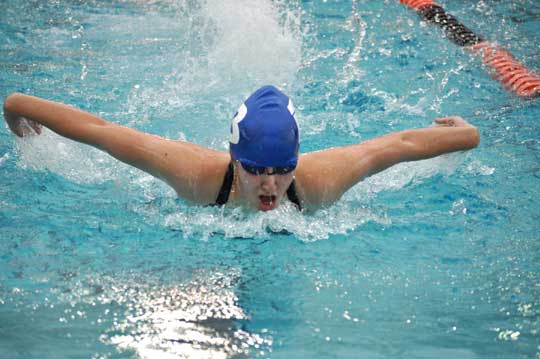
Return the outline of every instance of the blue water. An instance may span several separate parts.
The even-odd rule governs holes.
[[[166,185],[101,153],[46,131],[39,137],[17,139],[2,126],[0,140],[0,358],[205,358],[244,357],[301,358],[540,358],[540,140],[540,101],[520,99],[506,92],[475,59],[445,39],[437,28],[422,23],[414,12],[395,1],[256,1],[119,1],[3,1],[0,24],[0,97],[17,90],[80,107],[117,123],[176,139],[184,139],[225,151],[230,118],[244,97],[265,82],[279,85],[294,99],[302,137],[301,152],[354,143],[393,131],[429,125],[437,116],[461,115],[480,129],[482,144],[473,151],[397,166],[354,186],[338,204],[310,215],[299,214],[289,205],[267,214],[193,206],[178,199]],[[506,1],[484,0],[441,3],[449,11],[474,30],[505,46],[530,69],[539,69],[540,7],[535,0]]]

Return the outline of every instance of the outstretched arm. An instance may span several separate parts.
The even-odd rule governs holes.
[[[217,195],[222,177],[229,159],[226,153],[215,151],[186,142],[170,140],[111,123],[93,114],[62,104],[26,95],[16,93],[7,97],[4,103],[4,117],[10,129],[17,135],[21,137],[35,132],[40,134],[42,125],[63,136],[92,146],[107,152],[119,160],[149,173],[167,182],[183,197],[194,202],[206,204],[213,202]]]
[[[479,145],[479,134],[476,128],[460,117],[455,116],[435,120],[437,126],[426,128],[409,130],[393,133],[351,146],[333,148],[305,154],[300,157],[296,177],[298,181],[302,197],[306,203],[306,207],[316,208],[333,202],[340,198],[347,190],[363,179],[401,162],[421,160],[456,151],[471,149]]]

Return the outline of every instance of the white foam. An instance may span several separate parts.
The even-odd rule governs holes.
[[[280,234],[287,235],[293,235],[300,240],[308,242],[326,239],[335,234],[345,234],[368,222],[388,223],[388,219],[384,215],[376,214],[368,208],[346,201],[341,201],[334,205],[311,214],[300,213],[290,202],[285,202],[276,209],[268,212],[252,212],[237,208],[202,207],[177,204],[174,208],[169,208],[169,214],[159,216],[159,214],[164,212],[163,208],[158,208],[154,206],[142,206],[134,209],[144,215],[148,221],[158,221],[161,225],[177,231],[187,238],[199,238],[206,240],[215,235],[223,235],[227,238],[244,238],[271,239]]]
[[[154,198],[159,195],[167,194],[171,195],[173,191],[157,179],[148,174],[114,159],[107,154],[90,146],[73,141],[58,135],[44,127],[41,135],[15,139],[15,150],[17,154],[17,165],[23,168],[39,171],[50,171],[78,184],[98,184],[110,181],[121,184],[121,188],[129,191],[135,189],[140,193],[141,192],[148,198]]]
[[[208,57],[209,67],[215,75],[219,74],[223,81],[230,81],[235,84],[248,82],[263,83],[274,83],[279,84],[292,81],[301,61],[301,42],[298,15],[290,10],[280,13],[281,9],[269,1],[258,1],[256,6],[249,0],[239,0],[232,2],[227,2],[216,0],[208,0],[205,4],[203,11],[216,26],[216,44],[209,52]]]
[[[396,165],[361,182],[348,192],[347,198],[364,201],[368,198],[372,198],[374,194],[384,191],[398,190],[412,183],[416,183],[439,174],[449,175],[455,171],[466,155],[461,152],[454,152],[430,159],[412,162],[401,163]]]
[[[21,139],[17,137],[15,149],[18,153],[17,160],[17,164],[24,168],[28,168],[39,171],[51,171],[77,183],[101,183],[107,180],[118,178],[115,174],[114,160],[107,155],[97,150],[85,145],[77,143],[66,138],[62,137],[47,129],[43,128],[42,134],[38,136],[29,136]]]
[[[247,94],[262,85],[268,83],[286,87],[293,83],[301,61],[302,39],[300,35],[300,15],[298,11],[271,1],[264,0],[258,1],[255,7],[251,1],[245,0],[228,1],[209,0],[193,5],[183,5],[178,21],[186,25],[177,31],[187,47],[177,54],[171,54],[170,61],[171,72],[165,77],[159,87],[149,86],[133,92],[129,99],[129,103],[134,109],[157,108],[164,106],[182,108],[208,108],[213,104],[226,103],[227,107],[226,115],[228,119]],[[221,118],[223,111],[215,111],[214,117]]]

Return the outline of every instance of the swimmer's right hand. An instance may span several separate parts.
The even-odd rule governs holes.
[[[4,104],[4,117],[7,124],[11,131],[16,135],[20,137],[31,135],[37,135],[41,134],[42,125],[34,121],[21,116],[16,113],[9,110],[6,101]]]

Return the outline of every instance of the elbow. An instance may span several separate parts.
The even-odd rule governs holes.
[[[21,109],[21,107],[25,100],[28,96],[21,93],[16,92],[11,94],[6,97],[3,104],[3,108],[4,114],[8,113],[18,113]]]
[[[17,101],[17,98],[21,96],[21,94],[17,93],[12,93],[6,97],[3,104],[3,108],[4,112],[9,111],[9,112],[13,112],[14,107]]]

